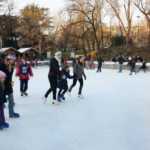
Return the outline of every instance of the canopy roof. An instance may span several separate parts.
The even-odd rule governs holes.
[[[18,52],[23,53],[30,51],[34,51],[37,52],[37,50],[31,47],[27,47],[29,48],[21,48],[17,50]]]
[[[0,51],[2,53],[4,53],[10,50],[17,52],[17,50],[15,48],[11,47],[4,47],[6,48],[1,48]]]

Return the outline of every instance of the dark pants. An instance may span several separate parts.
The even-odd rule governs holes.
[[[45,98],[47,98],[52,91],[51,86],[50,84],[50,87],[45,94]],[[48,76],[49,84],[50,82],[50,77]]]
[[[7,95],[8,99],[8,104],[9,102],[8,106],[9,110],[9,116],[12,116],[14,113],[14,97],[12,92],[11,94],[9,94]]]
[[[142,71],[146,72],[147,71],[147,67],[140,67],[138,71],[144,70]]]
[[[4,111],[4,107],[3,104],[0,104],[0,123],[4,123],[5,121]]]
[[[20,91],[23,93],[27,91],[28,87],[28,80],[20,80]]]
[[[52,91],[51,87],[50,87],[45,94],[45,98],[47,98]]]
[[[98,64],[97,72],[101,72],[102,64]]]
[[[64,86],[64,87],[59,89],[58,96],[64,96],[68,89],[68,85]]]
[[[49,79],[51,88],[46,92],[49,93],[52,91],[53,95],[53,100],[56,100],[57,88],[57,77],[53,76],[50,76]]]
[[[78,78],[74,78],[73,81],[73,83],[69,89],[69,92],[71,92],[73,87],[76,85],[76,84],[78,80],[80,85],[79,88],[78,94],[79,96],[82,92],[83,84],[83,78],[77,79]]]
[[[136,67],[135,66],[131,66],[130,71],[130,75],[132,75],[133,71],[136,75]]]

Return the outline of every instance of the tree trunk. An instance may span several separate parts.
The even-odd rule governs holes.
[[[149,33],[148,38],[148,46],[150,46],[150,22],[149,24],[149,31],[148,35]]]

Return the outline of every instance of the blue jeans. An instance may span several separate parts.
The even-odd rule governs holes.
[[[12,116],[14,113],[14,97],[12,92],[11,94],[6,95],[8,96],[8,104],[9,102],[8,106],[9,112],[9,116]]]

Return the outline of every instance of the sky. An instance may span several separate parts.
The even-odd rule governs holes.
[[[59,13],[58,12],[62,9],[63,9],[65,4],[65,0],[14,0],[15,5],[17,9],[17,12],[20,12],[18,11],[27,5],[33,3],[37,4],[42,7],[46,7],[50,8],[50,12],[53,14]]]
[[[55,20],[60,21],[61,19],[61,12],[65,7],[66,1],[68,0],[6,0],[11,2],[13,1],[15,5],[16,10],[15,8],[15,14],[19,14],[20,9],[24,8],[26,5],[34,3],[35,4],[39,5],[41,7],[49,8],[50,10],[50,12],[51,16],[55,16]],[[135,23],[139,22],[139,19],[136,17],[140,15],[140,16],[142,15],[138,13],[140,12],[135,11],[134,16],[133,15],[134,22],[132,23],[137,24]],[[104,22],[109,24],[109,22],[110,22],[108,17],[107,16],[104,20]],[[141,20],[141,17],[140,18]]]

